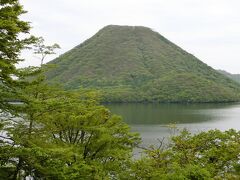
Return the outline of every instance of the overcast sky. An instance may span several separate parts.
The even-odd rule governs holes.
[[[117,0],[25,0],[20,0],[24,7],[29,12],[22,17],[32,23],[32,34],[39,36],[43,36],[48,44],[58,43],[62,49],[57,51],[57,56],[69,50],[95,34],[100,29],[105,26],[110,24],[123,25],[139,25],[149,27],[158,32],[165,37],[176,44],[194,55],[204,62],[216,69],[223,69],[233,73],[240,73],[240,0]],[[24,63],[24,65],[28,64],[34,65],[39,64],[39,60],[25,55],[29,60]],[[55,57],[50,57],[49,60]]]

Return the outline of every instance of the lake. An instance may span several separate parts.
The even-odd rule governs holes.
[[[240,130],[240,104],[107,104],[106,106],[115,114],[121,115],[123,118],[123,120],[131,126],[132,131],[139,132],[142,138],[144,146],[148,146],[152,144],[157,144],[157,139],[160,139],[164,137],[168,138],[171,134],[176,133],[174,129],[169,128],[169,124],[176,124],[177,128],[181,129],[186,128],[192,132],[196,133],[202,131],[214,129],[226,130],[232,128]]]

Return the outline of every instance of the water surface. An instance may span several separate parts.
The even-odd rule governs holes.
[[[186,128],[195,133],[212,129],[216,129],[225,130],[232,128],[240,130],[240,104],[107,104],[106,106],[114,113],[122,116],[125,122],[129,124],[133,131],[139,132],[142,138],[144,145],[157,144],[156,138],[168,137],[176,131],[170,128],[169,129],[169,124],[175,124],[180,129]]]

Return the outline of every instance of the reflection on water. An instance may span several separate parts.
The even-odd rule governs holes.
[[[234,128],[240,130],[240,104],[107,104],[106,106],[114,113],[122,116],[125,122],[126,122],[131,126],[132,130],[140,133],[143,140],[143,144],[147,145],[151,144],[155,144],[157,138],[165,137],[169,137],[172,130],[169,129],[167,125],[174,123],[176,123],[179,129],[186,128],[193,132],[198,132],[213,129],[228,130],[226,129]]]

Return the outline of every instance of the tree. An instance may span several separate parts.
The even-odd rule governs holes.
[[[55,54],[55,50],[60,48],[61,47],[57,44],[56,43],[52,45],[48,45],[48,46],[44,44],[44,40],[41,36],[40,39],[39,37],[34,45],[34,54],[38,54],[42,57],[40,57],[41,63],[42,66],[43,64],[43,62],[47,55]]]
[[[21,108],[23,113],[20,114],[18,121],[10,121],[4,130],[8,133],[6,139],[12,140],[10,144],[6,141],[2,142],[2,146],[10,153],[7,154],[2,152],[3,161],[2,162],[2,167],[10,166],[12,171],[9,170],[13,176],[8,177],[15,179],[21,176],[23,177],[28,176],[55,179],[76,179],[118,177],[120,172],[130,167],[130,161],[132,149],[139,143],[139,139],[137,135],[129,132],[129,127],[117,116],[111,114],[108,109],[98,104],[94,92],[66,92],[58,88],[52,87],[43,82],[36,84],[32,84],[23,88],[21,93],[24,104]],[[18,159],[14,161],[11,159]]]
[[[1,0],[0,3],[0,108],[2,111],[7,109],[10,105],[8,103],[9,99],[13,99],[15,95],[15,88],[21,86],[23,82],[17,81],[16,80],[18,77],[23,75],[21,71],[20,71],[14,66],[19,62],[23,60],[19,58],[19,56],[22,50],[33,44],[37,40],[32,36],[28,36],[30,28],[29,23],[21,20],[19,18],[20,15],[25,13],[22,6],[20,5],[18,0]],[[20,38],[19,35],[22,34],[27,38]]]
[[[219,130],[211,130],[207,132],[202,132],[198,134],[192,134],[185,130],[181,132],[181,134],[172,138],[172,142],[168,148],[153,148],[146,151],[146,157],[143,158],[135,163],[132,170],[133,171],[132,175],[137,179],[175,179],[239,179],[240,177],[239,171],[240,149],[240,131],[230,130],[223,132]]]

